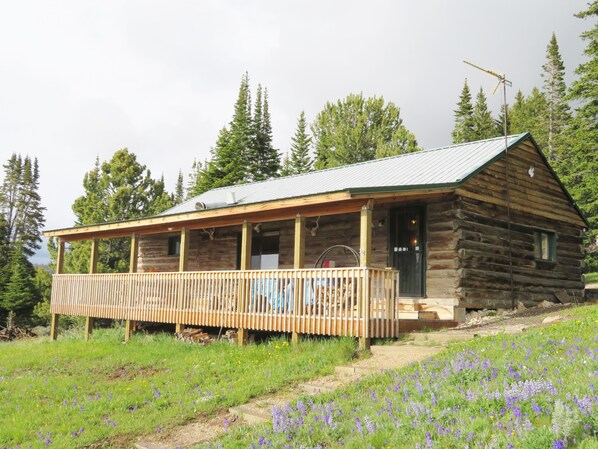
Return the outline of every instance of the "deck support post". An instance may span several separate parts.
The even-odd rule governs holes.
[[[243,316],[247,309],[247,299],[249,287],[248,280],[246,279],[241,279],[239,283],[238,300],[238,309],[237,309],[241,316],[237,335],[238,337],[238,344],[242,346],[246,344],[248,339],[248,333],[243,320]],[[251,249],[253,228],[251,223],[246,220],[242,223],[241,244],[240,271],[246,271],[251,269]]]
[[[64,258],[65,242],[60,238],[58,238],[57,247],[57,252],[55,274],[62,274],[64,267]],[[59,320],[59,315],[52,312],[51,317],[51,322],[50,337],[52,341],[57,339]]]
[[[360,266],[366,268],[370,266],[371,262],[372,244],[372,203],[370,202],[362,207],[360,214]],[[359,349],[363,351],[369,351],[370,347],[370,285],[369,274],[366,272],[366,278],[363,278],[361,295],[363,307],[363,323],[362,334],[359,340]]]
[[[244,328],[239,328],[237,332],[237,341],[239,346],[244,346],[247,344],[248,338],[248,330]]]
[[[94,237],[91,241],[92,245],[91,246],[90,260],[89,269],[89,274],[93,274],[97,273],[97,269],[99,253],[99,239],[95,238]]]
[[[370,351],[371,341],[371,339],[367,337],[360,337],[359,340],[358,346],[359,350],[363,352]]]
[[[136,273],[138,269],[138,262],[139,240],[139,235],[134,233],[131,237],[131,247],[130,254],[129,273]],[[135,329],[135,321],[131,320],[125,320],[125,334],[124,339],[125,343],[129,341],[131,336]]]
[[[99,256],[99,241],[96,237],[91,240],[91,249],[89,267],[89,274],[93,274],[97,273],[98,260]],[[89,316],[85,320],[85,331],[84,338],[85,336],[85,341],[89,341],[91,335],[93,331],[94,323],[94,318]]]
[[[130,339],[133,332],[134,322],[133,320],[125,320],[125,333],[124,340],[126,344]]]
[[[50,336],[51,340],[57,340],[57,339],[59,320],[60,315],[52,313],[51,316]]]
[[[372,239],[372,208],[369,204],[363,206],[360,213],[360,267],[369,267],[371,264],[371,259],[372,247],[371,243]]]
[[[299,214],[297,214],[295,219],[294,236],[294,269],[303,269],[305,261],[305,219]],[[299,278],[295,287],[295,295],[293,307],[293,312],[295,316],[295,327],[291,337],[291,343],[294,345],[298,344],[300,336],[298,330],[297,332],[298,322],[297,317],[302,310],[304,289],[303,286],[303,280]]]
[[[181,229],[180,244],[179,267],[179,272],[184,272],[188,270],[188,265],[190,242],[190,231],[186,228]],[[184,295],[183,288],[179,288],[178,301],[178,307],[181,313],[183,309]],[[175,332],[180,333],[185,329],[185,323],[176,323]]]
[[[84,317],[86,318],[85,323],[85,341],[89,341],[91,335],[93,331],[94,322],[94,318],[92,317]]]

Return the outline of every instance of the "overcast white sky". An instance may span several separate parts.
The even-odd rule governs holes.
[[[0,163],[4,163],[12,152],[39,158],[41,174],[41,195],[46,212],[46,229],[72,226],[74,218],[70,206],[81,193],[83,174],[92,168],[96,157],[106,161],[118,148],[129,147],[156,177],[164,174],[168,188],[173,189],[179,169],[187,175],[194,159],[206,159],[221,127],[230,121],[242,73],[249,72],[253,92],[258,83],[268,87],[275,146],[286,152],[302,109],[310,122],[326,103],[356,92],[381,96],[399,106],[405,123],[425,149],[450,144],[454,108],[466,76],[474,92],[482,85],[490,97],[495,81],[461,62],[466,59],[507,74],[513,82],[510,99],[519,88],[525,93],[542,83],[540,75],[551,33],[555,31],[570,81],[586,47],[578,35],[593,25],[572,15],[586,8],[587,0],[533,0],[317,1],[147,1],[5,1],[0,4]],[[488,99],[496,111],[501,100],[498,94]]]

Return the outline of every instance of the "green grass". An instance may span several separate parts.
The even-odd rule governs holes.
[[[593,272],[595,273],[587,273],[584,275],[585,283],[587,284],[594,283],[598,283],[598,272]]]
[[[206,447],[224,448],[272,447],[277,448],[388,448],[455,449],[459,448],[532,449],[574,448],[585,449],[598,448],[598,306],[587,306],[560,312],[572,315],[570,319],[540,328],[532,328],[519,335],[499,335],[456,344],[423,363],[368,378],[345,389],[311,399],[306,397],[273,412],[272,423],[262,426],[237,428]]]
[[[246,402],[252,397],[281,389],[294,382],[332,372],[335,365],[344,363],[354,355],[355,345],[353,339],[304,340],[294,348],[283,338],[274,339],[267,343],[242,347],[223,342],[204,347],[176,341],[171,335],[135,335],[127,345],[120,343],[118,330],[95,330],[91,342],[84,342],[80,334],[60,337],[57,342],[41,339],[0,344],[0,447],[57,447],[61,448],[92,447],[129,447],[137,436],[159,432],[203,415],[211,415],[228,407]]]

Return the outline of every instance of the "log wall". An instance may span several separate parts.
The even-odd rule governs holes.
[[[530,143],[526,142],[509,153],[512,257],[514,289],[514,300],[531,306],[545,300],[554,302],[559,297],[571,300],[579,299],[583,296],[582,265],[582,230],[585,224],[536,150]],[[458,240],[458,291],[462,306],[470,308],[511,308],[507,219],[507,209],[505,199],[505,161],[503,157],[465,183],[457,192],[459,197],[456,203],[457,215],[454,225]],[[556,262],[535,260],[534,245],[534,231],[538,229],[555,231],[557,240]],[[533,166],[533,177],[528,173]]]
[[[189,271],[237,270],[237,249],[240,227],[215,228],[212,240],[207,231],[192,231],[189,256]],[[321,253],[332,245],[347,245],[359,252],[359,213],[306,218],[306,240],[305,267],[312,267]],[[168,256],[168,237],[180,235],[174,233],[144,236],[140,237],[139,258],[139,272],[174,272],[178,270],[178,256]],[[280,235],[279,244],[279,268],[293,268],[294,221],[281,221],[262,223],[260,232],[278,231]],[[382,207],[374,211],[372,239],[373,244],[372,253],[373,266],[385,267],[387,263],[387,207]],[[354,259],[348,252],[335,251],[329,255],[336,263],[336,267],[349,267],[356,266]]]
[[[451,195],[427,203],[427,245],[426,249],[427,259],[426,282],[426,296],[435,300],[446,299],[445,303],[450,306],[458,301],[458,253],[456,248],[458,237],[454,224],[457,213],[457,196]]]

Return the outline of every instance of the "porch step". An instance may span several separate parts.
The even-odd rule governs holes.
[[[271,420],[272,416],[270,407],[261,407],[255,403],[247,404],[230,408],[229,411],[232,415],[235,415],[242,419],[249,424],[259,424],[264,423]]]
[[[153,442],[139,442],[134,444],[134,448],[137,449],[164,449],[169,447],[162,444]]]
[[[434,320],[438,319],[438,315],[436,311],[414,310],[399,310],[398,314],[399,320]],[[418,307],[423,307],[423,305],[418,305]]]
[[[304,383],[299,385],[299,389],[304,393],[310,395],[316,395],[331,392],[343,384],[339,383],[335,385],[326,385],[313,382],[314,383]]]
[[[412,342],[421,343],[423,342],[444,344],[456,341],[466,341],[474,338],[475,334],[455,331],[449,331],[445,332],[412,332],[408,334],[403,334],[406,338]]]
[[[341,377],[346,377],[350,376],[353,377],[367,375],[376,373],[380,372],[380,369],[367,366],[343,365],[345,366],[335,366],[335,374]]]

